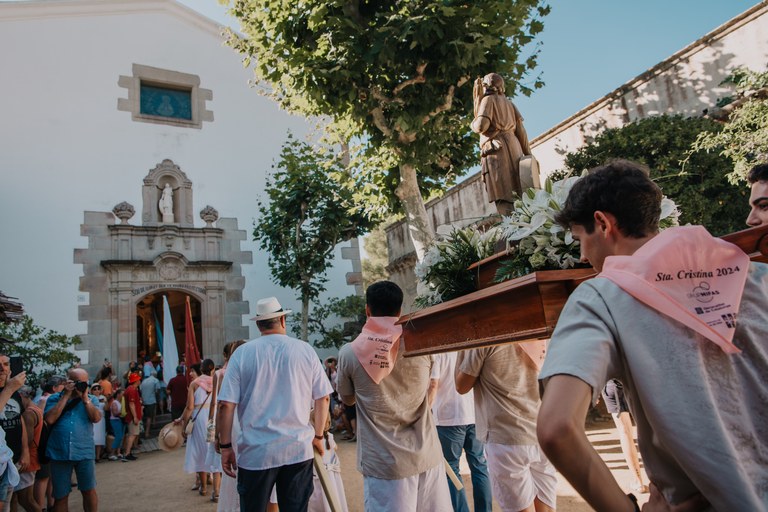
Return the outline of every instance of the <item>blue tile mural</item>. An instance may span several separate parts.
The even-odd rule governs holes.
[[[142,83],[140,87],[140,114],[187,120],[192,120],[191,91],[180,90],[148,85]]]

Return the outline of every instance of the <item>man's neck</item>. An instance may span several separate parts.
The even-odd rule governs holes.
[[[616,243],[614,255],[632,255],[644,245],[656,236],[658,232],[641,238],[629,238],[623,237]]]
[[[286,335],[286,329],[276,328],[274,329],[269,329],[261,331],[260,332],[261,336],[263,336],[275,334],[282,335]]]

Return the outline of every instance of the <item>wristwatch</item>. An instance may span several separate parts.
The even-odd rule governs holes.
[[[322,435],[315,435],[314,438],[318,440],[320,440],[324,439],[324,436]]]
[[[232,448],[232,444],[231,442],[229,443],[220,443],[219,445],[220,449],[227,449]]]

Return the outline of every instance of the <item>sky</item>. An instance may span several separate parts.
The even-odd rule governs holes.
[[[608,93],[614,90],[759,2],[752,0],[550,0],[551,13],[544,18],[544,30],[537,40],[542,44],[536,73],[540,73],[546,85],[529,97],[512,98],[525,119],[525,126],[530,138],[537,136]],[[215,0],[179,0],[184,4],[220,23],[237,27],[237,21],[226,14],[226,9]]]

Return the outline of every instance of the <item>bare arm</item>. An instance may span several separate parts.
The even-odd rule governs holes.
[[[21,372],[8,380],[5,386],[0,394],[0,410],[4,410],[7,403],[15,392],[23,386],[25,382],[26,378],[26,372]]]
[[[59,400],[55,406],[45,413],[44,418],[45,422],[49,425],[53,425],[59,418],[71,396],[74,389],[74,384],[72,381],[68,381],[61,393]]]
[[[231,402],[221,401],[218,405],[218,411],[216,421],[216,436],[219,441],[220,445],[224,445],[231,444],[233,440],[231,436],[234,413],[237,404]],[[235,454],[231,446],[229,448],[220,448],[222,459],[222,470],[229,476],[233,478],[237,478],[237,467]]]
[[[347,406],[354,406],[356,402],[356,400],[354,395],[340,395],[343,403]]]
[[[430,379],[430,381],[427,392],[428,402],[429,406],[432,406],[436,395],[439,382],[439,379]]]
[[[590,402],[591,392],[590,386],[578,378],[567,375],[556,375],[550,379],[546,386],[537,422],[538,439],[542,449],[554,465],[589,504],[597,511],[635,511],[635,506],[623,492],[612,475],[609,469],[589,442],[584,429],[584,423]]]
[[[187,403],[185,408],[182,414],[181,419],[182,423],[186,424],[190,419],[194,410],[195,406],[195,402],[194,395],[196,389],[198,385],[193,382],[188,389]]]
[[[314,401],[314,423],[315,437],[312,442],[315,449],[322,455],[324,454],[323,439],[317,439],[318,436],[323,437],[325,431],[325,427],[328,415],[329,403],[329,396],[326,396]]]
[[[455,377],[455,383],[457,392],[462,395],[468,393],[474,386],[477,380],[477,376],[473,376],[462,372],[457,370]]]
[[[96,405],[91,402],[90,397],[86,394],[82,395],[82,400],[86,410],[86,412],[91,423],[98,423],[102,417],[101,412]]]
[[[219,372],[214,372],[212,383],[212,389],[210,398],[210,402],[212,405],[209,409],[209,421],[213,421],[216,413],[216,402],[220,383],[219,380]]]
[[[18,464],[18,468],[19,472],[24,472],[29,465],[30,461],[29,442],[21,442],[21,453]],[[21,421],[22,433],[22,440],[28,439],[28,432],[25,421]]]
[[[27,408],[22,415],[23,421],[25,424],[27,435],[27,444],[34,442],[34,431],[37,425],[38,421],[38,416],[31,408]]]

